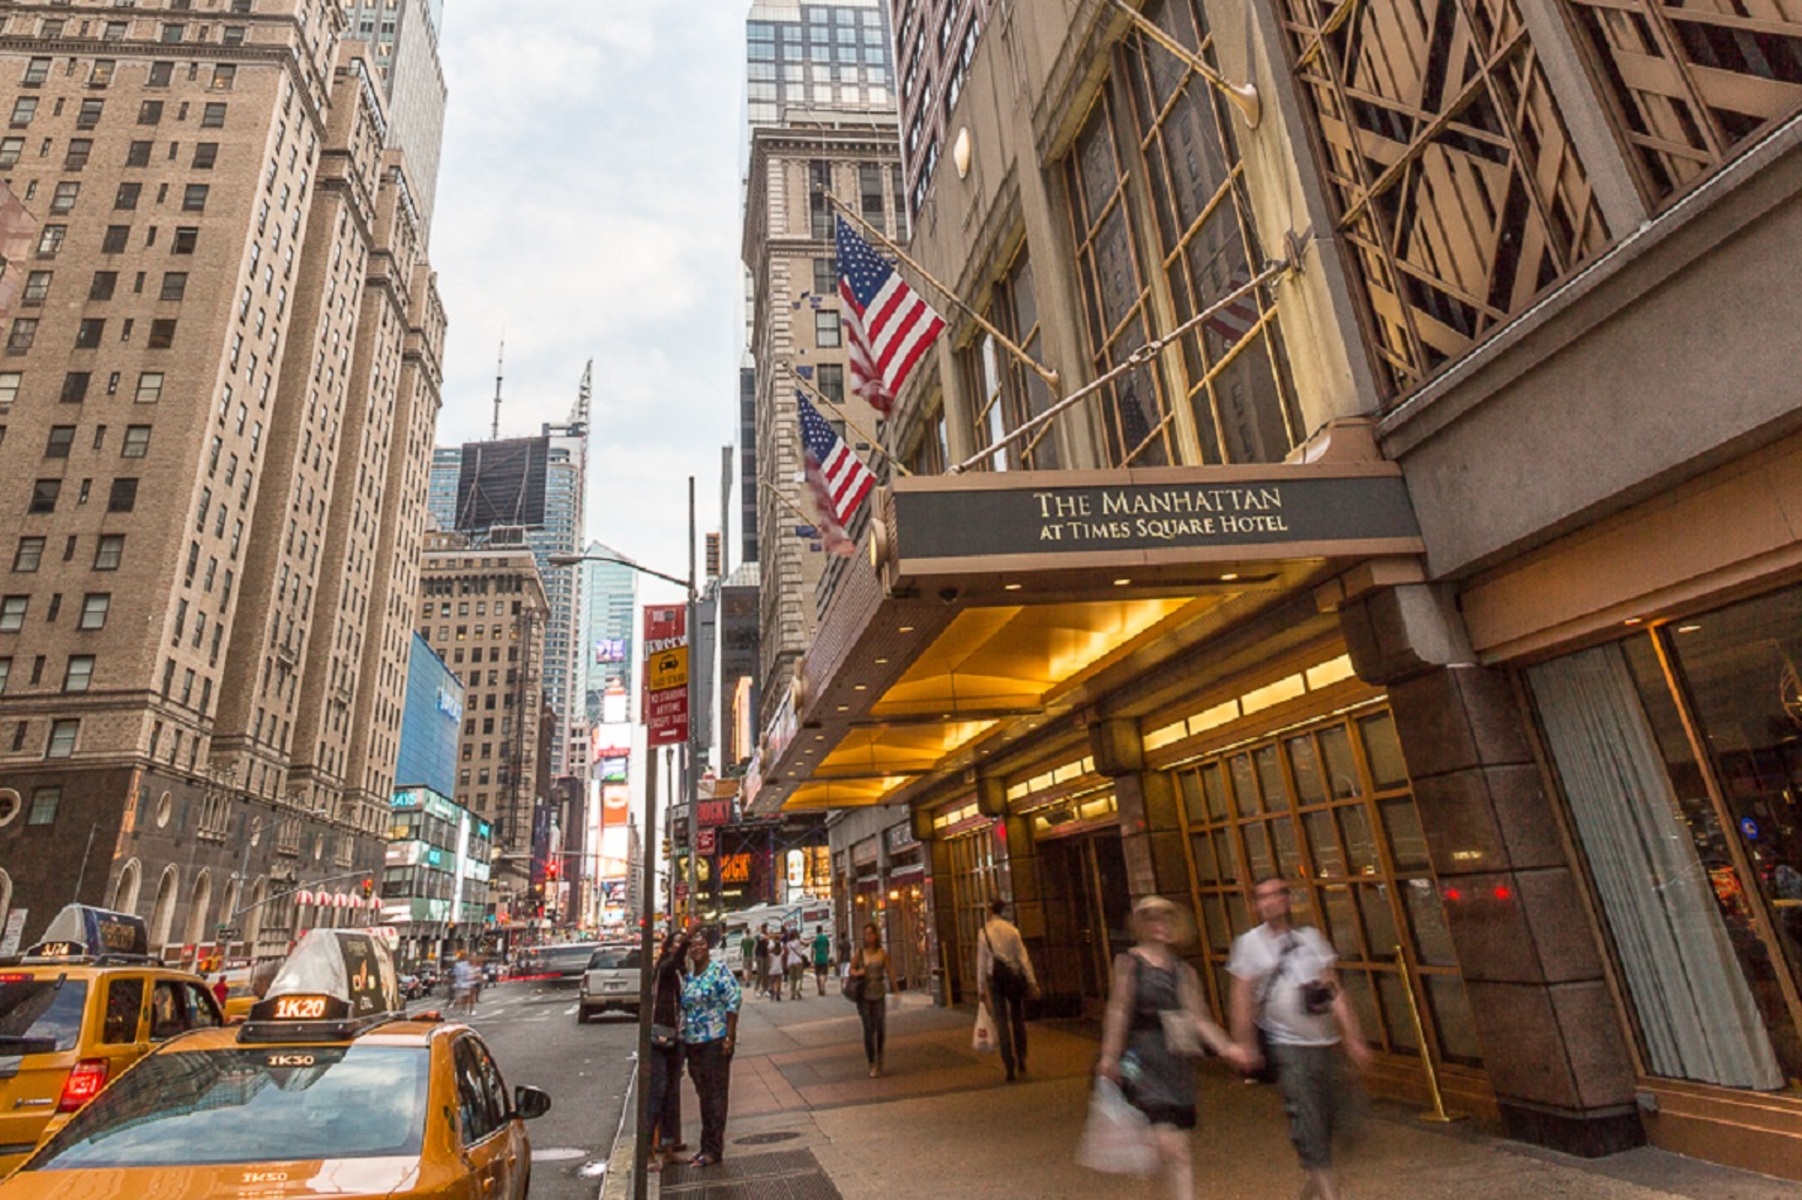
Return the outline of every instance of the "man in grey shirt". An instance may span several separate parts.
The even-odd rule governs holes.
[[[1261,879],[1255,886],[1255,901],[1263,923],[1235,940],[1227,967],[1233,978],[1231,1001],[1233,1035],[1254,1066],[1263,1062],[1253,1024],[1263,1029],[1290,1121],[1291,1138],[1307,1178],[1301,1195],[1319,1200],[1341,1200],[1332,1162],[1332,1141],[1335,1127],[1343,1121],[1339,1046],[1361,1071],[1372,1059],[1349,1001],[1336,978],[1337,953],[1319,930],[1290,923],[1290,882],[1278,876]]]

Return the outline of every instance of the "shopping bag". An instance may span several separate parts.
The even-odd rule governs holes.
[[[979,1004],[979,1008],[972,1041],[973,1050],[979,1053],[995,1053],[998,1049],[998,1045],[995,1027],[986,1004]]]
[[[1107,1078],[1098,1078],[1092,1095],[1088,1118],[1076,1152],[1078,1165],[1103,1173],[1148,1177],[1158,1170],[1158,1154],[1150,1139],[1150,1125],[1147,1117],[1127,1102],[1118,1087]]]

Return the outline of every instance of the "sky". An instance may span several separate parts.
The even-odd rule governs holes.
[[[567,420],[587,361],[595,364],[586,534],[653,568],[682,577],[687,569],[686,479],[695,475],[700,535],[719,528],[720,451],[737,436],[737,373],[741,355],[740,178],[745,0],[447,0],[441,49],[450,102],[430,250],[450,320],[438,445],[489,436],[499,343],[507,342],[501,436],[536,434],[542,422]],[[640,596],[655,599],[677,590],[647,579]]]

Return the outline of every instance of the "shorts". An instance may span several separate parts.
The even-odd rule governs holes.
[[[1146,1116],[1151,1125],[1171,1127],[1181,1131],[1194,1131],[1197,1127],[1197,1109],[1194,1105],[1182,1106],[1154,1103],[1137,1104],[1132,1105]]]
[[[1334,1131],[1344,1122],[1345,1093],[1339,1063],[1340,1049],[1337,1044],[1317,1046],[1272,1043],[1271,1050],[1278,1073],[1278,1083],[1290,1122],[1290,1136],[1304,1170],[1323,1170],[1331,1167]]]

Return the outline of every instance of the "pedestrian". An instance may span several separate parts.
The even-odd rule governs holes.
[[[223,1010],[229,991],[226,975],[222,973],[216,979],[211,990],[222,1011]]]
[[[1154,1146],[1173,1194],[1181,1200],[1194,1198],[1191,1136],[1197,1125],[1196,1088],[1193,1062],[1203,1043],[1236,1064],[1245,1061],[1240,1049],[1207,1012],[1196,970],[1174,953],[1174,947],[1188,939],[1188,927],[1174,903],[1154,895],[1137,902],[1131,919],[1136,946],[1114,959],[1098,1072],[1120,1086],[1124,1099],[1148,1118]]]
[[[769,991],[769,967],[771,932],[767,922],[760,926],[755,949],[756,993],[767,998]]]
[[[465,955],[459,954],[453,965],[452,976],[453,993],[451,1006],[452,1012],[461,1012],[470,1015],[474,1015],[474,972]]]
[[[858,1000],[858,1012],[862,1026],[865,1050],[871,1079],[883,1074],[886,1036],[887,996],[895,987],[889,956],[882,944],[880,931],[876,923],[868,923],[863,929],[863,945],[852,958],[848,977],[861,981],[862,992]]]
[[[680,1040],[682,990],[689,958],[692,930],[664,938],[654,966],[650,1072],[648,1082],[652,1136],[649,1170],[659,1170],[670,1157],[688,1148],[682,1141],[680,1081],[683,1073],[683,1047]]]
[[[730,1085],[730,1073],[742,996],[740,987],[729,970],[711,958],[713,932],[704,931],[689,939],[689,973],[682,986],[682,1019],[681,1036],[687,1068],[697,1093],[702,1124],[700,1150],[691,1163],[702,1168],[722,1161]]]
[[[1290,1135],[1306,1178],[1301,1195],[1319,1200],[1339,1200],[1341,1195],[1332,1160],[1333,1136],[1345,1119],[1346,1084],[1341,1066],[1341,1050],[1361,1072],[1372,1060],[1347,995],[1336,979],[1337,952],[1317,929],[1291,924],[1291,884],[1283,875],[1266,876],[1255,883],[1254,898],[1262,924],[1235,939],[1227,966],[1232,979],[1232,1026],[1246,1065],[1255,1070],[1267,1056],[1274,1066],[1290,1125]],[[1262,1049],[1256,1033],[1261,1030],[1265,1038]]]
[[[825,982],[830,966],[831,940],[827,933],[824,925],[816,926],[816,932],[811,944],[811,955],[816,981],[817,993],[822,997],[825,993]]]
[[[767,940],[765,955],[765,970],[770,989],[770,998],[776,1001],[782,1001],[785,970],[784,965],[784,945],[782,932],[774,932]]]
[[[990,903],[990,912],[977,947],[977,978],[980,1002],[987,1005],[996,1026],[997,1039],[1007,1081],[1011,1082],[1027,1071],[1027,1035],[1024,1006],[1027,998],[1039,996],[1039,988],[1030,957],[1018,929],[1006,916],[1006,902],[997,898]]]
[[[752,985],[754,974],[754,962],[757,941],[754,932],[747,926],[739,945],[742,962],[742,974],[744,985],[748,987]]]
[[[790,999],[802,999],[802,985],[807,968],[808,956],[797,930],[789,929],[786,934],[783,951],[783,961],[788,980]]]

